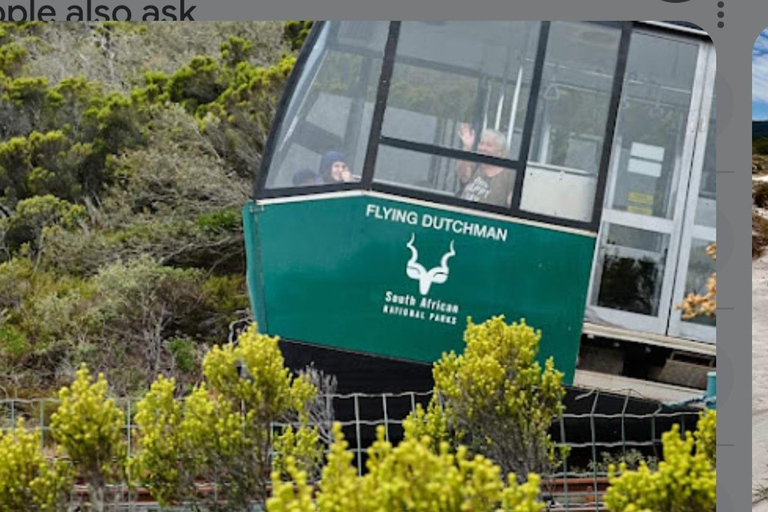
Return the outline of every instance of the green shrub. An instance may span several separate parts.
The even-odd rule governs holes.
[[[15,428],[6,432],[0,431],[0,512],[64,512],[68,511],[69,493],[73,484],[70,468],[62,459],[51,463],[43,454],[40,447],[40,431],[29,432],[25,429],[23,421],[19,420]]]
[[[658,466],[658,459],[653,456],[647,456],[635,449],[630,449],[625,452],[617,454],[605,452],[601,454],[600,462],[590,461],[589,468],[590,472],[595,471],[601,473],[607,473],[611,466],[617,467],[623,463],[628,470],[635,470],[639,468],[641,464],[644,464],[652,470],[656,470]],[[574,469],[575,472],[579,472]]]
[[[10,358],[18,358],[26,354],[29,349],[29,343],[24,332],[13,325],[9,324],[0,324],[0,354]]]
[[[562,402],[565,392],[562,382],[563,374],[555,369],[553,358],[548,358],[543,369],[536,359],[542,334],[523,323],[505,324],[503,317],[495,317],[481,324],[475,324],[470,320],[464,335],[466,346],[463,355],[445,354],[434,366],[435,393],[427,413],[418,412],[419,424],[423,434],[428,434],[439,439],[446,435],[454,444],[465,443],[472,452],[484,455],[497,462],[505,473],[514,473],[520,476],[531,473],[548,474],[557,464],[555,444],[547,433],[554,418],[563,412]]]
[[[137,404],[136,424],[140,433],[137,439],[138,451],[129,464],[132,483],[143,485],[162,506],[181,501],[192,501],[197,499],[195,480],[206,461],[206,444],[215,443],[217,439],[216,425],[224,426],[232,422],[230,417],[211,417],[212,408],[216,408],[204,387],[198,387],[183,401],[174,399],[175,380],[166,379],[161,375],[152,385],[150,390]],[[226,435],[220,441],[225,444],[231,432],[218,432]],[[239,430],[235,424],[234,433]]]
[[[173,357],[176,366],[181,372],[190,373],[196,369],[197,365],[197,361],[196,346],[194,342],[188,338],[182,338],[178,337],[170,340],[169,345],[170,351]]]
[[[217,211],[201,214],[197,219],[197,223],[201,230],[205,232],[210,232],[231,231],[240,227],[241,223],[241,218],[239,210],[230,209],[230,210]]]
[[[222,59],[226,65],[232,68],[236,67],[239,63],[248,61],[252,56],[254,52],[254,46],[252,42],[237,36],[230,36],[227,40],[222,43],[220,47],[220,51]]]
[[[336,424],[334,430],[336,439],[331,448],[319,485],[319,491],[313,500],[312,489],[307,480],[307,473],[299,469],[292,458],[287,459],[287,471],[293,481],[283,482],[279,472],[273,472],[274,495],[267,503],[267,512],[329,512],[353,510],[357,512],[439,510],[443,512],[538,512],[544,510],[544,504],[538,501],[539,489],[539,476],[530,473],[526,482],[519,486],[513,474],[505,484],[500,468],[490,460],[480,456],[471,457],[466,449],[460,446],[454,455],[446,442],[436,448],[428,437],[418,438],[407,431],[405,440],[395,447],[385,440],[383,427],[378,428],[378,438],[369,451],[368,471],[360,477],[352,463],[354,457],[342,435],[340,425]]]
[[[57,198],[52,195],[39,195],[20,201],[15,212],[10,218],[0,219],[0,232],[5,232],[2,242],[11,253],[17,253],[26,243],[34,255],[44,247],[43,238],[44,230],[49,227],[59,226],[65,229],[72,229],[84,215],[84,211],[82,207]]]
[[[697,425],[697,429],[694,434],[696,442],[696,452],[705,455],[710,462],[712,467],[716,467],[717,457],[717,438],[716,434],[717,430],[717,415],[715,410],[707,410],[701,416]]]
[[[199,106],[208,104],[216,100],[222,92],[226,89],[225,80],[218,62],[210,56],[197,56],[192,59],[187,66],[180,69],[170,77],[166,89],[168,97],[171,101],[182,104],[191,113],[195,113]]]
[[[714,455],[716,435],[716,413],[712,411],[704,414],[700,420],[695,435],[688,432],[681,438],[678,424],[662,436],[663,450],[663,459],[654,472],[643,461],[637,470],[629,471],[623,463],[619,468],[619,475],[615,475],[616,467],[611,467],[610,486],[603,497],[609,512],[642,512],[646,511],[697,512],[716,511],[716,469]]]
[[[294,378],[284,366],[276,338],[258,334],[255,325],[241,335],[237,345],[216,346],[206,354],[203,364],[205,375],[210,387],[198,386],[181,403],[173,400],[175,381],[159,377],[148,394],[138,405],[136,421],[139,428],[139,452],[131,464],[132,481],[148,487],[159,503],[170,504],[185,501],[205,501],[207,510],[251,511],[253,501],[263,504],[266,499],[271,465],[270,454],[273,445],[271,424],[299,417],[303,426],[296,431],[289,429],[276,438],[274,447],[282,452],[277,461],[282,461],[289,455],[303,461],[308,469],[317,466],[322,454],[317,431],[306,426],[306,412],[318,390],[303,377]],[[198,478],[216,485],[218,501],[201,498],[193,485]]]
[[[85,366],[82,366],[71,386],[62,388],[59,393],[60,405],[51,418],[51,430],[54,438],[72,462],[75,469],[84,480],[88,488],[92,509],[100,512],[104,511],[109,498],[107,484],[123,480],[125,475],[126,444],[123,439],[123,433],[126,423],[124,415],[111,398],[107,398],[107,383],[102,373],[94,380]]]
[[[286,21],[284,29],[284,37],[294,51],[301,48],[310,32],[313,25],[313,21]]]

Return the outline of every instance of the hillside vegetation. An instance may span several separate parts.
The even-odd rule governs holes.
[[[753,164],[753,172],[757,171],[759,172],[768,170],[768,142],[768,121],[752,121],[752,142]],[[755,168],[755,163],[759,164],[759,168]]]
[[[248,314],[240,210],[250,193],[274,110],[309,24],[303,22],[109,23],[0,23],[0,388],[12,396],[40,396],[71,380],[81,363],[106,374],[118,394],[144,390],[160,373],[173,376],[180,390],[199,380],[201,355],[209,344],[225,340],[229,323]]]

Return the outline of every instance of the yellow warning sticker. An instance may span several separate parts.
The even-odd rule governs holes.
[[[651,216],[653,212],[651,208],[645,207],[631,206],[631,205],[627,207],[627,212],[632,213]]]
[[[631,192],[627,195],[630,202],[646,205],[653,205],[654,201],[654,198],[652,194],[644,194],[635,192]]]

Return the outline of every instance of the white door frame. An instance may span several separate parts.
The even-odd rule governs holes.
[[[684,299],[690,256],[690,252],[693,239],[698,239],[712,242],[716,242],[716,229],[712,227],[696,225],[695,220],[705,157],[707,148],[707,140],[710,127],[710,119],[715,88],[716,52],[713,45],[709,45],[707,49],[708,53],[708,69],[702,101],[701,114],[696,147],[693,164],[686,208],[686,215],[683,226],[681,249],[676,275],[673,297],[674,304],[680,304]],[[669,336],[688,338],[710,343],[716,343],[716,326],[698,324],[682,320],[682,312],[676,308],[672,311],[668,332]]]
[[[610,209],[615,189],[619,154],[613,151],[604,208],[593,259],[592,274],[590,279],[585,316],[589,321],[621,327],[626,329],[657,334],[667,334],[675,290],[675,279],[686,216],[687,197],[694,163],[704,90],[710,81],[707,74],[710,44],[703,41],[654,31],[637,30],[633,34],[672,39],[690,44],[698,44],[697,59],[684,141],[679,164],[680,169],[674,202],[674,215],[672,219],[666,219]],[[607,236],[609,225],[625,226],[659,233],[668,236],[668,246],[664,260],[664,272],[657,316],[644,315],[595,305],[599,288],[598,281],[602,273],[601,247]],[[617,147],[614,140],[613,149]]]

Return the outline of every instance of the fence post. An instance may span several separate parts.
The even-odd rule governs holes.
[[[568,477],[568,456],[566,451],[566,455],[563,459],[563,475],[565,498],[565,502],[566,512],[570,512],[570,498],[568,484],[569,486]],[[567,448],[566,430],[564,423],[564,417],[562,414],[560,417],[561,443]],[[554,496],[552,496],[553,502],[554,500]]]
[[[362,477],[362,455],[361,432],[360,418],[359,399],[359,395],[355,393],[354,398],[355,421],[356,437],[357,454],[358,470],[358,475]]]
[[[598,493],[597,470],[598,459],[597,456],[597,445],[596,436],[595,417],[597,404],[599,400],[600,391],[597,390],[590,415],[590,425],[592,440],[593,468],[593,491],[595,502],[595,510],[598,510]]]
[[[385,439],[388,443],[390,441],[389,436],[389,425],[388,415],[387,402],[388,394],[382,394],[383,414],[384,418],[385,434]]]
[[[658,459],[657,443],[656,438],[656,417],[659,412],[662,408],[657,408],[652,415],[651,429],[652,433],[652,445],[654,456]]]
[[[625,416],[630,396],[628,393],[625,398],[624,404],[622,409],[621,418],[621,425],[622,447],[622,452],[626,458],[627,447],[626,446],[626,420]]]

